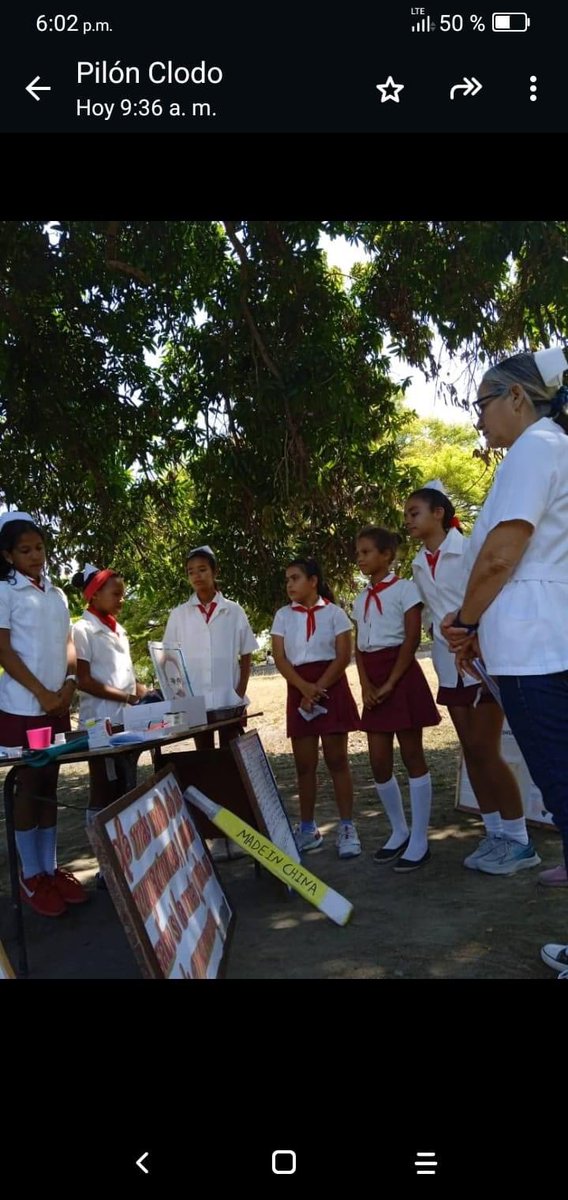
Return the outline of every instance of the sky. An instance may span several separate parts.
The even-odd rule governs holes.
[[[405,394],[405,403],[421,417],[435,417],[450,424],[455,423],[466,425],[473,425],[472,416],[460,408],[456,408],[445,402],[442,396],[436,396],[436,385],[434,381],[427,381],[420,372],[410,366],[404,359],[392,357],[391,373],[394,380],[402,380],[411,377],[412,381]],[[365,256],[361,248],[351,245],[343,238],[330,239],[325,233],[320,240],[320,244],[325,251],[330,265],[336,267],[347,276],[356,261],[364,261]],[[460,365],[442,356],[441,363],[444,382],[452,382],[459,387]],[[434,354],[439,357],[443,346],[438,338],[434,341]]]

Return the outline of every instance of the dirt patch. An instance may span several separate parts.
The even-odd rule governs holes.
[[[355,786],[356,818],[364,851],[358,859],[339,862],[335,849],[336,811],[331,784],[322,763],[319,774],[318,824],[326,836],[323,850],[308,859],[313,870],[354,904],[354,915],[346,928],[339,928],[297,896],[291,897],[266,871],[257,879],[249,859],[219,865],[223,880],[238,917],[228,968],[228,978],[555,978],[540,960],[539,949],[546,941],[564,941],[568,936],[567,892],[536,887],[537,868],[502,879],[463,869],[462,860],[477,842],[482,825],[476,817],[458,813],[454,808],[458,753],[454,730],[443,708],[442,725],[425,732],[425,747],[435,789],[430,842],[433,860],[425,869],[406,877],[372,863],[373,851],[388,834],[387,822],[378,808],[363,733],[350,736],[350,754]],[[85,834],[83,812],[87,799],[87,770],[84,764],[61,768],[59,797],[65,807],[60,814],[60,861],[76,872],[91,892],[91,903],[55,922],[25,912],[31,975],[35,978],[138,978],[139,971],[109,896],[94,889],[96,866]],[[251,711],[262,710],[265,715],[252,723],[261,737],[292,819],[299,815],[293,761],[283,727],[285,684],[279,675],[250,679]],[[14,963],[16,955],[8,898],[9,890],[3,814],[0,825],[0,936]],[[534,829],[531,834],[545,867],[561,861],[560,838],[554,830]],[[395,765],[407,806],[409,794],[398,753]],[[152,775],[149,754],[140,759],[140,781]],[[361,697],[354,666],[348,676],[358,703]],[[429,659],[421,662],[433,688],[435,679]]]

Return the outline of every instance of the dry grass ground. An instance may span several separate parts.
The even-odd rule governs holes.
[[[442,725],[426,731],[425,744],[434,787],[431,840],[432,860],[426,868],[406,878],[372,863],[373,851],[387,834],[387,824],[377,806],[363,734],[350,735],[350,750],[356,797],[356,817],[364,850],[359,859],[338,862],[334,845],[336,812],[331,785],[322,763],[319,774],[318,823],[327,836],[323,850],[311,858],[310,865],[322,879],[346,896],[355,906],[349,926],[340,929],[298,897],[289,898],[282,886],[264,872],[258,880],[248,859],[219,867],[238,918],[228,968],[228,978],[556,978],[540,961],[539,950],[545,941],[564,941],[568,936],[567,892],[538,888],[534,869],[506,878],[493,878],[462,868],[462,858],[475,846],[481,827],[478,818],[457,812],[454,808],[458,754],[454,731],[444,709]],[[31,973],[36,978],[137,978],[138,970],[109,896],[93,889],[91,904],[51,923],[26,911]],[[252,711],[263,710],[263,716],[251,724],[258,729],[292,819],[298,814],[293,762],[283,723],[285,686],[280,676],[253,677],[249,689]],[[86,766],[61,768],[60,800],[70,806],[60,813],[60,858],[91,888],[96,868],[84,831],[82,809],[86,802]],[[15,961],[9,910],[5,837],[0,827],[0,937]],[[532,835],[545,866],[559,862],[560,839],[554,830],[536,829]],[[361,695],[353,666],[348,675],[358,703]],[[432,688],[435,678],[428,658],[421,661]],[[406,803],[409,795],[397,754],[397,766]],[[141,761],[142,778],[151,772],[148,754]]]

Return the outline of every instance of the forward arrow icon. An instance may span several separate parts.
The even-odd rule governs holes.
[[[464,76],[464,82],[453,86],[450,92],[450,100],[454,100],[455,94],[458,90],[462,90],[464,97],[471,95],[474,96],[480,91],[483,85],[474,77],[470,79]]]

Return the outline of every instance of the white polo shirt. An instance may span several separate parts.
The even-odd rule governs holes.
[[[433,578],[426,554],[426,546],[421,548],[412,563],[413,578],[430,617],[433,630],[433,645],[432,660],[441,686],[453,688],[457,686],[459,676],[455,663],[455,658],[440,630],[441,621],[450,612],[459,610],[465,593],[469,571],[466,550],[469,541],[452,527],[441,544]],[[465,686],[479,684],[479,679],[466,674],[462,679]]]
[[[528,427],[511,447],[496,474],[493,485],[475,525],[468,545],[467,561],[470,571],[489,533],[502,522],[522,520],[532,524],[534,531],[521,560],[510,579],[481,617],[479,635],[482,656],[489,673],[496,675],[525,675],[557,673],[568,670],[568,435],[550,418],[542,418]]]
[[[9,629],[11,647],[45,688],[56,692],[62,687],[67,673],[67,645],[70,628],[67,600],[62,590],[53,586],[48,578],[44,578],[44,591],[35,586],[22,574],[16,571],[14,581],[0,580],[0,628]],[[11,714],[36,717],[43,713],[37,698],[4,670],[0,678],[0,710]]]
[[[381,604],[382,614],[378,608],[375,599],[371,598],[365,619],[365,603],[372,584],[356,597],[353,607],[353,617],[357,625],[357,648],[364,652],[371,652],[401,645],[405,637],[405,613],[414,606],[422,603],[417,587],[411,580],[399,579],[390,587],[380,592],[378,596]],[[387,583],[395,577],[391,571],[382,582]]]
[[[216,592],[214,599],[216,606],[208,622],[199,609],[199,601],[195,592],[187,602],[173,609],[169,616],[163,638],[163,645],[182,648],[194,695],[204,695],[207,709],[229,706],[242,702],[235,689],[240,677],[239,658],[259,648],[245,612],[239,604],[225,598],[220,592]]]
[[[135,674],[131,658],[128,638],[125,630],[118,622],[115,633],[91,613],[85,611],[82,616],[72,627],[72,634],[78,658],[89,663],[92,678],[98,682],[131,693],[135,692],[136,684]],[[116,723],[118,718],[122,716],[123,703],[80,692],[80,723],[83,727],[87,720],[109,718]]]
[[[277,611],[274,618],[271,634],[283,637],[286,657],[293,667],[313,662],[333,661],[336,656],[336,638],[339,634],[352,631],[352,622],[341,607],[319,597],[315,605],[315,630],[308,640],[307,633],[307,612],[295,611],[292,604],[286,605]]]

